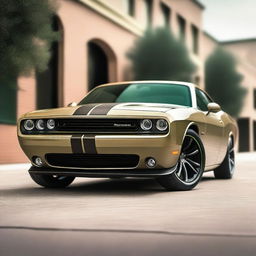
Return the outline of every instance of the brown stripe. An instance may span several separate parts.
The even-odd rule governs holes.
[[[97,154],[96,146],[95,141],[95,136],[92,136],[88,137],[90,136],[85,137],[84,135],[83,140],[83,144],[85,152],[85,153],[90,154]]]
[[[74,115],[87,115],[91,109],[92,109],[97,105],[99,104],[97,103],[95,104],[88,104],[84,105],[77,109],[76,110],[73,114]]]
[[[81,141],[81,137],[83,136],[80,135],[72,135],[71,140],[71,145],[73,154],[74,153],[83,153],[82,145]]]
[[[91,111],[89,115],[107,115],[108,112],[115,106],[119,104],[120,103],[107,103],[100,105],[96,107]]]

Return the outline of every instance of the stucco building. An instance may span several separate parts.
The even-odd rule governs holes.
[[[101,83],[128,80],[132,78],[127,52],[133,46],[136,39],[143,34],[144,30],[148,27],[168,26],[176,36],[183,39],[189,50],[191,58],[198,67],[193,80],[202,87],[204,86],[204,60],[213,50],[217,46],[218,42],[202,32],[204,7],[197,0],[58,0],[59,8],[52,22],[53,29],[61,33],[61,41],[52,44],[52,56],[48,70],[40,74],[35,72],[33,76],[25,78],[21,77],[18,82],[19,88],[18,92],[8,91],[1,92],[2,98],[8,98],[13,107],[0,114],[0,163],[25,162],[26,158],[20,149],[16,135],[16,120],[21,114],[36,109],[64,106],[73,101],[79,101],[88,90]]]
[[[238,64],[238,71],[244,76],[243,81],[243,86],[245,86],[247,90],[247,93],[244,101],[244,105],[242,111],[238,120],[237,119],[240,133],[239,146],[239,151],[256,151],[256,39],[246,39],[244,40],[240,40],[224,42],[222,44],[225,48],[231,52],[236,57]]]
[[[217,46],[221,46],[231,53],[236,58],[237,64],[237,71],[243,76],[242,85],[246,88],[247,92],[244,100],[243,107],[237,122],[239,129],[239,135],[238,150],[241,152],[252,151],[256,151],[256,39],[250,39],[238,40],[219,42],[209,34],[204,33],[203,38],[203,57],[205,60],[211,54]]]

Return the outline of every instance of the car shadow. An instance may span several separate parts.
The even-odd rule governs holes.
[[[73,184],[66,188],[60,189],[48,189],[43,188],[38,185],[34,184],[28,186],[6,189],[1,189],[0,196],[7,197],[17,196],[17,195],[26,197],[49,196],[53,197],[56,196],[70,195],[74,196],[89,195],[112,195],[135,196],[148,195],[163,192],[167,192],[153,179],[134,179],[124,178],[122,179],[87,179],[84,181],[81,179],[77,179]]]
[[[92,195],[105,196],[109,195],[124,196],[137,196],[154,194],[159,193],[187,193],[182,191],[167,191],[154,179],[132,178],[110,179],[95,179],[95,178],[83,180],[82,178],[77,178],[73,184],[66,188],[60,189],[46,189],[39,186],[35,184],[27,185],[23,187],[12,188],[8,189],[1,189],[0,196],[7,197],[19,196],[28,197],[49,196],[53,197],[62,196],[66,196],[73,195],[71,196]],[[201,182],[214,181],[214,177],[207,176],[202,178]],[[199,190],[196,188],[191,191],[191,192]]]

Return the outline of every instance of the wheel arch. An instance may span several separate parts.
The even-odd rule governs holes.
[[[182,139],[182,143],[180,144],[182,144],[186,135],[188,130],[190,129],[196,132],[200,138],[199,133],[199,127],[195,124],[197,123],[191,122],[189,122],[186,127],[184,131],[184,133]]]
[[[203,142],[200,137],[200,134],[198,125],[194,122],[190,122],[187,126],[187,127],[182,140],[182,145],[183,143],[183,142],[187,133],[188,130],[193,130],[198,136],[201,141],[204,159],[204,165],[205,163],[206,155],[205,148]]]
[[[232,131],[230,131],[228,138],[228,139],[231,138],[233,146],[235,146],[235,137]]]
[[[188,129],[190,129],[194,131],[199,135],[199,127],[193,122],[191,123],[189,123],[189,124],[186,131],[186,133]]]

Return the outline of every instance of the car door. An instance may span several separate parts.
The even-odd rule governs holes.
[[[196,89],[196,93],[197,105],[198,109],[204,112],[206,125],[205,134],[201,136],[205,148],[206,158],[206,166],[212,166],[218,164],[220,160],[220,151],[224,134],[224,124],[221,117],[224,111],[220,111],[216,113],[210,112],[208,112],[208,110],[207,106],[210,102],[214,102],[209,98],[210,97],[201,90],[197,88]]]

